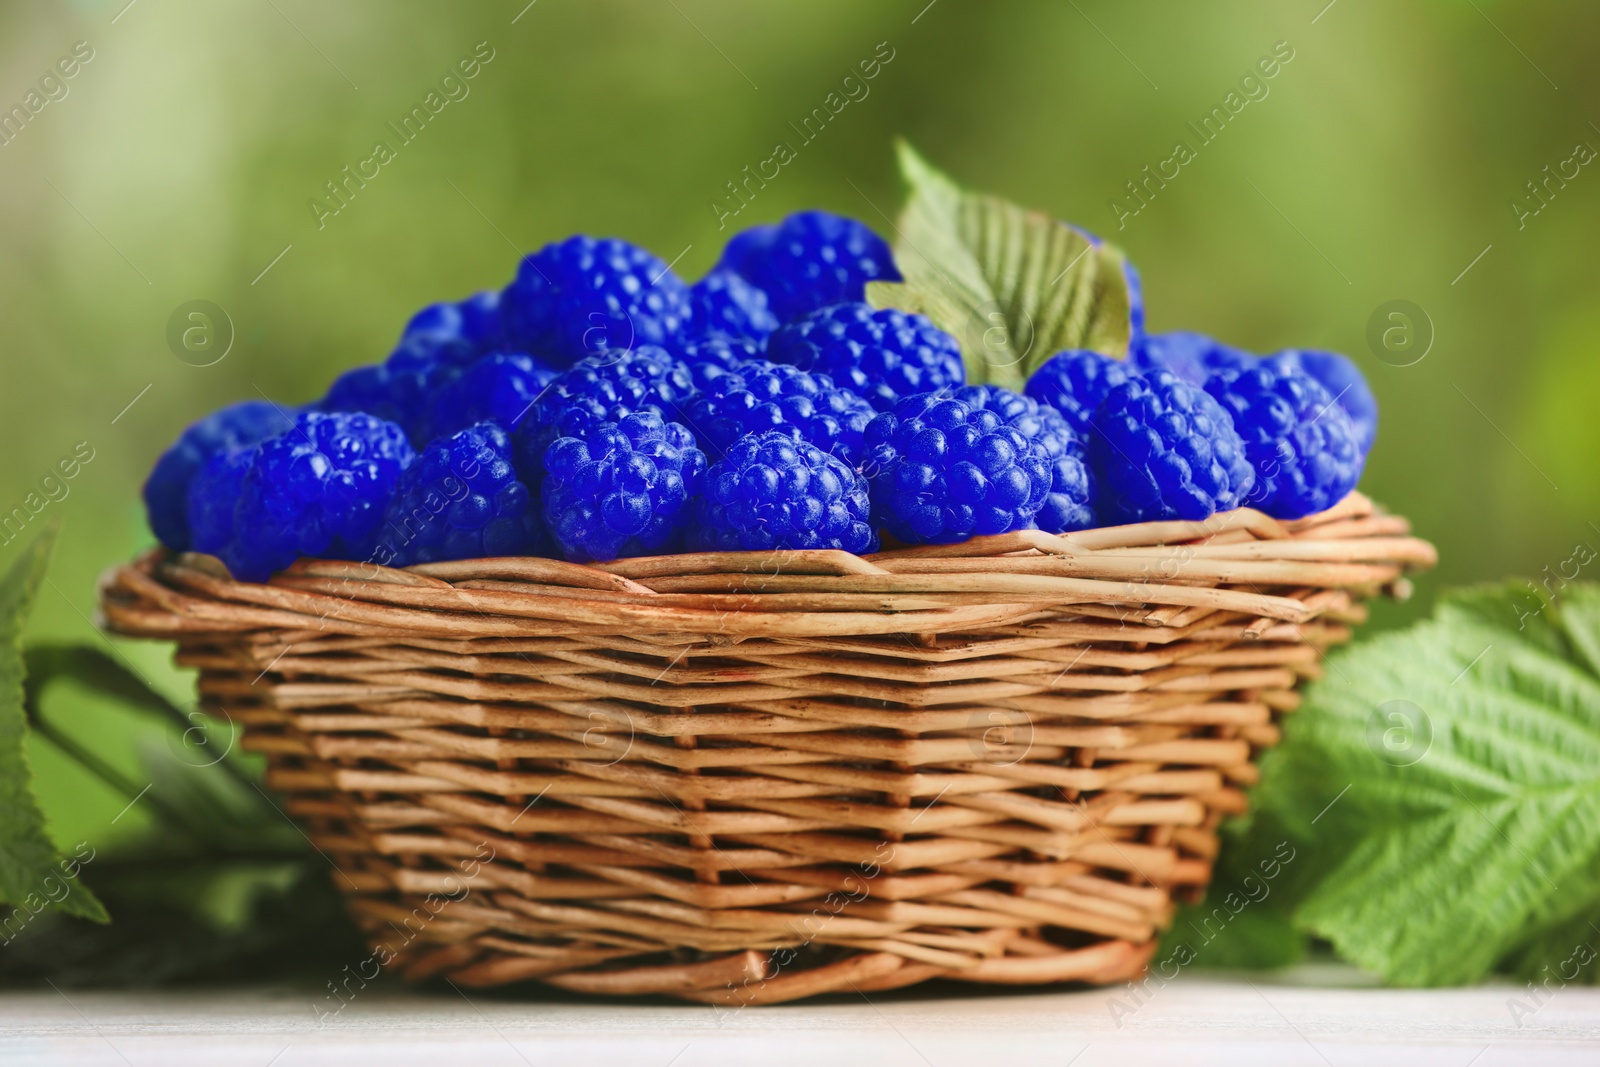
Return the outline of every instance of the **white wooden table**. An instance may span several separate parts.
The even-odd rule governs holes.
[[[63,1064],[126,1067],[310,1067],[314,1065],[581,1067],[695,1067],[708,1064],[905,1067],[951,1067],[964,1064],[1199,1067],[1203,1065],[1482,1067],[1540,1064],[1600,1065],[1600,989],[1561,989],[1519,1021],[1507,1005],[1522,990],[1506,985],[1444,991],[1385,990],[1364,986],[1349,971],[1322,967],[1273,976],[1186,975],[1138,1003],[1124,990],[961,996],[908,993],[737,1011],[661,1003],[512,999],[480,992],[416,994],[393,987],[364,990],[338,1014],[319,1021],[311,1002],[327,1007],[318,989],[283,988],[170,991],[143,994],[41,990],[0,993],[0,1064],[10,1067]]]

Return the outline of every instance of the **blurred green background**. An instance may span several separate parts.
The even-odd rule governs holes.
[[[1233,3],[911,3],[511,0],[455,5],[408,2],[17,0],[0,7],[0,109],[10,110],[82,40],[94,54],[0,151],[1,513],[19,504],[83,441],[94,457],[37,518],[59,517],[65,529],[32,631],[37,638],[92,640],[95,575],[149,545],[137,491],[155,456],[187,423],[222,404],[262,393],[290,404],[315,398],[341,369],[382,358],[412,310],[505,282],[519,253],[580,230],[640,241],[696,278],[734,228],[818,205],[885,228],[898,203],[891,139],[904,135],[956,178],[1078,223],[1122,245],[1143,272],[1152,328],[1197,328],[1253,350],[1326,346],[1354,356],[1383,403],[1382,426],[1363,486],[1438,544],[1443,558],[1410,605],[1380,609],[1380,627],[1424,611],[1439,586],[1554,569],[1581,541],[1600,548],[1600,421],[1592,412],[1600,392],[1600,165],[1584,165],[1520,226],[1510,202],[1585,143],[1600,148],[1596,7],[1358,0]],[[111,825],[126,802],[38,743],[32,753],[57,838],[107,843],[144,825],[140,807]],[[201,368],[175,357],[167,342],[168,317],[192,299],[221,305],[237,333],[226,359]],[[117,763],[129,764],[133,728],[85,696],[60,692],[48,709]],[[494,57],[409,145],[388,130],[483,41]],[[1422,308],[1432,347],[1380,361],[1367,341],[1374,311],[1398,299]],[[1294,56],[1209,145],[1187,128],[1216,106],[1282,41]],[[779,139],[797,146],[797,158],[723,231],[717,225],[726,182],[770,155]],[[309,202],[382,138],[399,154],[320,227]],[[1183,138],[1198,156],[1120,228],[1111,201]],[[803,147],[793,128],[873,53],[893,57],[821,134]],[[117,642],[121,654],[175,697],[189,689],[162,646]],[[0,544],[0,567],[15,559],[22,538]]]

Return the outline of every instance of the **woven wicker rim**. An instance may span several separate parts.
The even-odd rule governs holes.
[[[726,1004],[774,1002],[834,990],[894,988],[942,975],[983,982],[1112,981],[1138,974],[1170,916],[1172,893],[1205,885],[1221,816],[1243,809],[1253,753],[1277,740],[1276,716],[1296,706],[1295,687],[1363,615],[1362,598],[1405,589],[1404,570],[1434,564],[1434,549],[1357,493],[1326,512],[1286,523],[1246,508],[1199,522],[1150,523],[1056,535],[1030,531],[858,557],[835,551],[713,553],[631,559],[593,567],[530,557],[452,562],[401,569],[304,559],[266,584],[233,582],[211,557],[150,553],[103,579],[100,610],[112,631],[179,641],[179,662],[200,668],[204,705],[245,726],[245,746],[269,755],[268,782],[339,873],[354,913],[376,944],[457,876],[475,844],[492,843],[493,862],[473,863],[473,891],[397,952],[404,973],[484,986],[531,978],[595,993],[661,992]],[[829,912],[821,932],[807,915],[851,885],[868,889]],[[1027,745],[989,741],[988,722],[1027,726]],[[785,966],[782,953],[821,946],[836,955]]]
[[[1218,610],[1295,624],[1312,620],[1331,598],[1251,591],[1286,586],[1334,589],[1383,586],[1409,567],[1433,566],[1437,552],[1399,517],[1377,514],[1365,496],[1354,492],[1332,509],[1300,521],[1280,522],[1252,509],[1238,509],[1201,521],[1151,522],[1058,535],[1026,531],[859,556],[835,550],[700,553],[638,558],[591,566],[533,557],[442,562],[397,570],[366,563],[302,559],[266,584],[234,582],[212,557],[185,554],[174,560],[159,550],[112,572],[102,590],[102,609],[112,630],[153,637],[277,628],[379,636],[398,632],[470,638],[559,634],[629,634],[647,626],[655,633],[781,638],[936,633],[1009,623],[1065,605],[1156,605],[1147,625],[1173,627]]]

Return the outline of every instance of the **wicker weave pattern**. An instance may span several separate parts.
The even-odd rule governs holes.
[[[1255,751],[1277,740],[1276,715],[1296,707],[1295,687],[1364,614],[1361,598],[1404,586],[1403,569],[1433,563],[1433,548],[1356,493],[1327,513],[1289,524],[1243,509],[1200,523],[1152,523],[1058,536],[1029,532],[860,558],[837,552],[736,553],[658,557],[592,568],[540,559],[485,560],[394,569],[306,560],[265,586],[232,582],[206,557],[151,555],[107,575],[100,602],[109,627],[121,633],[177,639],[179,663],[199,668],[203,705],[244,727],[244,747],[269,755],[269,783],[335,868],[357,920],[411,978],[441,973],[475,986],[529,979],[596,993],[660,992],[728,1004],[775,1002],[832,990],[882,990],[941,976],[984,982],[1119,981],[1141,971],[1177,895],[1205,886],[1221,817],[1243,809]]]

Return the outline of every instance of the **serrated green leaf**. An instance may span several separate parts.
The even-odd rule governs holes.
[[[27,546],[0,581],[0,903],[34,912],[48,908],[103,922],[109,919],[102,905],[80,881],[58,903],[51,900],[55,888],[64,882],[57,852],[47,833],[45,819],[33,791],[33,777],[24,746],[27,723],[24,708],[24,662],[21,644],[22,631],[44,578],[56,532],[53,525]]]
[[[1342,955],[1400,985],[1435,985],[1474,981],[1526,946],[1536,931],[1561,928],[1581,917],[1600,914],[1600,680],[1591,650],[1600,627],[1600,587],[1570,585],[1552,602],[1513,584],[1468,590],[1444,600],[1433,620],[1336,654],[1289,724],[1278,756],[1266,762],[1257,802],[1303,834],[1306,848],[1337,859],[1295,909],[1296,924],[1332,942]],[[1341,789],[1345,794],[1329,809],[1327,800]]]
[[[970,382],[1020,388],[1031,371],[1061,349],[1088,348],[1116,357],[1125,356],[1129,335],[1129,301],[1122,254],[1110,245],[1093,245],[1084,234],[1040,213],[1027,210],[996,197],[967,192],[902,142],[899,146],[899,165],[911,192],[896,229],[895,259],[906,281],[900,287],[874,287],[870,298],[880,306],[895,306],[925,314],[960,342]]]

